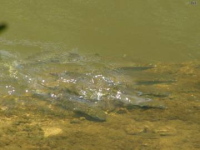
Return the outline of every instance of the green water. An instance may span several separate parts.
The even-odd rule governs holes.
[[[90,149],[101,150],[108,149],[133,150],[196,150],[200,148],[199,140],[200,132],[199,120],[200,114],[200,59],[199,44],[200,34],[199,29],[200,19],[200,0],[169,0],[165,1],[151,0],[140,1],[136,0],[56,0],[10,0],[0,3],[0,22],[6,23],[9,27],[0,35],[0,149],[4,150],[31,149],[63,149],[86,150]]]
[[[136,59],[141,59],[147,61],[180,61],[198,59],[200,58],[199,47],[199,41],[200,35],[199,28],[200,6],[196,0],[196,4],[191,4],[190,0],[175,0],[162,1],[154,0],[136,1],[126,0],[122,2],[121,0],[111,0],[107,1],[97,0],[61,0],[57,1],[49,0],[48,2],[45,0],[36,1],[32,0],[11,0],[1,3],[0,7],[1,21],[8,23],[9,28],[0,39],[2,49],[17,51],[21,53],[32,53],[35,51],[39,51],[45,48],[50,49],[53,47],[56,49],[63,49],[63,51],[68,51],[75,48],[82,52],[89,53],[98,53],[102,55],[106,55],[127,56]]]

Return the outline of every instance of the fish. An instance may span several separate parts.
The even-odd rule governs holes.
[[[134,82],[138,85],[150,85],[163,84],[171,84],[176,82],[176,80],[148,80],[146,81],[140,81]]]
[[[126,67],[128,66],[124,67],[116,68],[116,70],[123,71],[134,71],[132,72],[137,71],[143,71],[148,70],[156,67],[152,66],[130,66]]]
[[[12,92],[9,94],[15,94],[20,89],[19,95],[23,95],[22,90],[27,91],[23,93],[26,94],[28,92],[30,96],[34,97],[40,100],[46,101],[63,109],[69,110],[85,116],[89,119],[102,122],[107,120],[107,112],[115,111],[117,108],[124,107],[131,109],[137,108],[146,109],[156,108],[161,109],[165,108],[164,104],[158,101],[143,95],[139,92],[127,85],[132,84],[132,75],[127,79],[127,70],[134,70],[141,71],[153,68],[151,67],[123,67],[119,73],[109,68],[109,64],[102,61],[98,58],[98,60],[90,57],[82,56],[80,54],[68,53],[70,54],[60,52],[62,59],[58,60],[58,52],[53,52],[49,51],[44,58],[44,53],[39,53],[32,59],[23,59],[18,56],[15,59],[13,58],[13,62],[9,62],[9,78],[14,79],[16,83],[11,82]],[[5,52],[1,53],[11,58],[13,56]],[[12,60],[6,58],[4,62],[5,65],[7,60]]]

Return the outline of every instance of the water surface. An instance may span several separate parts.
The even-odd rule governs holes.
[[[70,0],[47,1],[23,0],[10,0],[0,3],[0,21],[7,23],[8,29],[1,33],[0,42],[0,138],[0,147],[4,149],[113,149],[156,149],[161,150],[176,149],[200,149],[199,141],[200,79],[199,44],[200,34],[199,29],[200,19],[200,0],[193,1],[187,0],[175,0],[162,1],[154,0],[136,1],[126,0],[122,1],[118,0]]]
[[[31,53],[35,51],[39,51],[45,48],[52,49],[52,47],[66,51],[76,48],[82,52],[89,53],[97,53],[108,56],[110,55],[127,56],[136,59],[141,59],[147,61],[179,61],[199,59],[200,55],[198,50],[199,46],[198,38],[200,38],[199,25],[199,7],[198,0],[192,5],[190,0],[174,1],[160,1],[156,0],[136,1],[126,0],[122,2],[119,0],[101,1],[99,0],[95,1],[89,0],[84,1],[80,0],[69,1],[61,0],[55,2],[51,0],[47,2],[44,0],[39,1],[27,0],[11,0],[8,2],[2,2],[0,8],[1,20],[8,23],[10,28],[1,38],[1,45],[2,49],[7,49],[13,51],[17,51],[21,53]]]

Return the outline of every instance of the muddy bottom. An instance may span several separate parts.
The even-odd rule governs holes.
[[[31,149],[62,150],[66,149],[83,150],[95,149],[96,150],[103,150],[107,149],[112,150],[161,150],[195,150],[200,149],[200,118],[200,62],[186,62],[178,64],[167,64],[161,63],[153,64],[149,67],[143,64],[134,64],[134,66],[126,67],[122,66],[114,69],[120,72],[122,70],[129,74],[134,74],[135,79],[134,90],[138,91],[142,91],[142,96],[153,99],[162,103],[165,107],[161,109],[156,107],[131,107],[118,106],[113,109],[103,109],[107,117],[106,121],[100,121],[88,118],[88,114],[79,113],[66,109],[37,97],[26,94],[18,96],[12,95],[6,95],[1,97],[0,102],[0,149],[6,150]]]

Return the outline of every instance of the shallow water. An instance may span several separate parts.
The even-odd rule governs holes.
[[[198,26],[199,22],[199,1],[171,1],[161,2],[157,0],[135,1],[126,0],[122,2],[117,0],[105,1],[78,0],[70,1],[43,1],[11,0],[7,2],[1,2],[0,8],[1,20],[8,24],[8,28],[1,33],[0,42],[0,135],[0,149],[100,149],[153,149],[164,150],[172,149],[191,150],[200,148],[199,141],[200,80],[199,43],[200,34]]]
[[[86,55],[75,53],[62,53],[62,57],[57,58],[57,54],[62,52],[47,51],[44,58],[43,53],[37,53],[37,56],[26,59],[22,57],[14,55],[6,51],[1,51],[1,101],[1,109],[0,116],[2,121],[1,128],[1,140],[6,141],[1,146],[8,149],[28,149],[32,148],[39,149],[78,149],[124,149],[167,149],[172,146],[172,149],[198,149],[199,123],[199,88],[200,62],[196,61],[181,63],[162,63],[146,64],[125,59],[116,62],[107,58],[94,55]],[[26,141],[21,144],[18,141]]]

